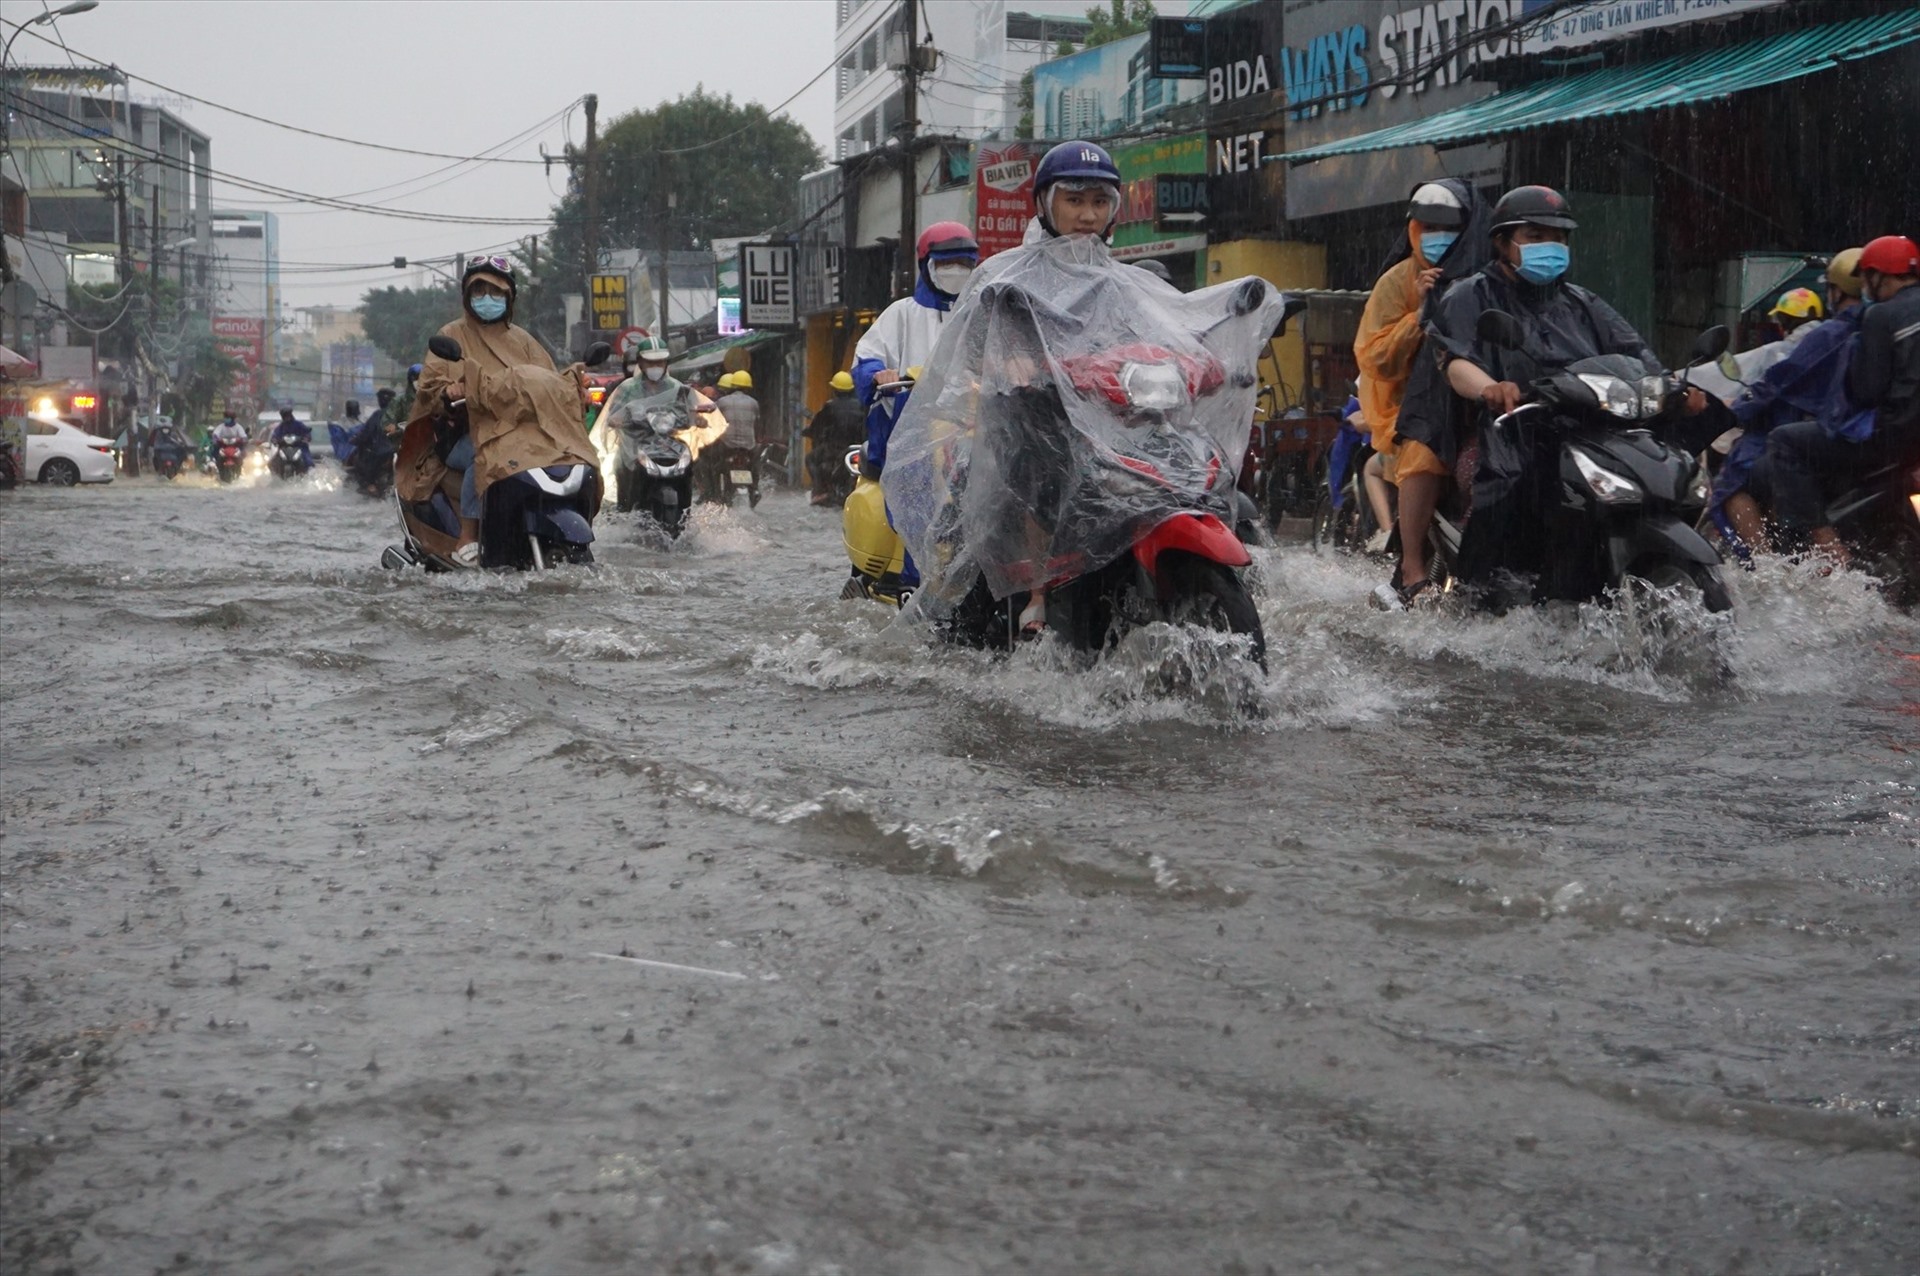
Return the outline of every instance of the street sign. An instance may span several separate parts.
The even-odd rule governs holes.
[[[1203,19],[1155,17],[1151,20],[1149,42],[1151,53],[1151,76],[1163,79],[1204,79],[1206,74],[1207,47],[1206,38],[1207,24]]]
[[[747,328],[766,328],[795,327],[798,321],[796,301],[796,253],[793,244],[777,243],[745,243],[740,246],[742,289],[742,325]]]
[[[649,337],[649,330],[644,327],[627,327],[621,329],[613,341],[616,355],[624,356]]]
[[[595,330],[603,332],[615,332],[627,326],[627,277],[623,274],[595,274],[590,277],[592,317]]]

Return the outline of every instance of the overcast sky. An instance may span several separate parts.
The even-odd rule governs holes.
[[[101,0],[98,9],[58,20],[57,32],[76,54],[116,64],[124,71],[258,116],[349,138],[464,156],[488,150],[555,115],[586,92],[598,93],[600,126],[623,113],[676,98],[696,87],[773,107],[832,62],[834,7],[830,0],[464,0],[457,4],[428,0]],[[286,132],[134,82],[134,99],[160,103],[211,138],[213,169],[295,190],[422,211],[533,218],[548,217],[564,179],[535,165],[486,164],[421,179],[449,161],[390,154]],[[492,245],[538,228],[444,226],[282,203],[216,181],[215,207],[270,209],[280,217],[282,263],[357,263],[441,255]],[[389,269],[338,275],[284,273],[286,304],[357,303],[366,288],[406,281]],[[824,147],[832,133],[833,81],[826,75],[787,110]],[[549,123],[501,154],[532,160],[584,139],[584,116]],[[21,64],[64,63],[66,54],[34,37],[44,25],[19,36],[12,55]],[[1,13],[10,24],[50,7],[41,0],[7,0]]]

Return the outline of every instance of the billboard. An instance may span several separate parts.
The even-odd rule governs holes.
[[[1183,194],[1178,175],[1204,175],[1207,168],[1207,137],[1198,133],[1114,146],[1110,151],[1122,177],[1122,199],[1111,241],[1115,258],[1127,260],[1200,249],[1206,247],[1204,194],[1196,197],[1188,182]],[[1177,199],[1190,206],[1177,209],[1162,209],[1161,202],[1163,191],[1171,202]],[[1165,219],[1168,213],[1175,219],[1170,225]]]
[[[974,160],[974,175],[976,190],[975,236],[983,259],[1019,245],[1034,212],[1031,175],[1047,148],[1044,143],[1016,141],[1012,142],[982,142]]]
[[[593,274],[590,279],[593,327],[600,332],[616,332],[628,326],[627,293],[628,278],[625,274]]]
[[[1145,32],[1035,66],[1034,71],[1034,124],[1036,137],[1057,139],[1105,137],[1126,131],[1161,117],[1173,106],[1198,101],[1204,89],[1198,80],[1161,78],[1152,74],[1152,50]]]
[[[223,354],[240,361],[242,367],[236,370],[228,391],[229,398],[258,402],[263,389],[262,369],[267,321],[261,317],[214,315],[210,321],[215,347]]]
[[[1660,0],[1655,4],[1644,0],[1595,0],[1557,5],[1551,0],[1523,0],[1523,15],[1532,21],[1521,33],[1521,51],[1528,54],[1550,52],[1624,38],[1647,30],[1705,19],[1726,18],[1782,4],[1786,0]]]

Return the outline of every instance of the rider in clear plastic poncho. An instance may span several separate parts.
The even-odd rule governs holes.
[[[1046,237],[984,261],[956,305],[893,432],[883,483],[889,513],[924,575],[919,602],[935,619],[951,610],[982,576],[995,599],[1044,588],[1113,561],[1151,528],[1183,510],[1210,509],[1232,524],[1232,483],[1248,443],[1255,395],[1257,356],[1281,317],[1282,297],[1261,280],[1243,280],[1185,294],[1112,258],[1106,242],[1113,218],[1100,233],[1059,233],[1052,225],[1049,166],[1060,154],[1095,156],[1085,182],[1119,187],[1111,161],[1099,147],[1072,141],[1051,151],[1034,180]],[[1057,180],[1080,181],[1069,167]]]

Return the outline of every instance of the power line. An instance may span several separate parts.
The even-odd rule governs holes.
[[[95,64],[115,71],[126,78],[145,84],[169,94],[261,124],[334,142],[375,150],[421,157],[475,162],[541,165],[546,162],[541,159],[520,159],[503,157],[467,156],[399,147],[348,138],[281,122],[206,99],[123,70],[112,64],[80,52],[79,57]],[[35,38],[63,49],[71,58],[77,54],[62,41],[51,40],[36,31],[26,31]],[[27,24],[15,23],[16,31],[26,30]]]
[[[740,135],[762,123],[771,123],[776,116],[826,75],[837,68],[839,62],[836,58],[780,104],[768,111],[762,119],[752,120],[731,132],[720,137],[688,147],[663,149],[656,153],[667,155],[687,154],[711,148]]]

